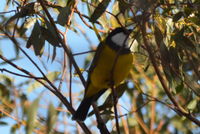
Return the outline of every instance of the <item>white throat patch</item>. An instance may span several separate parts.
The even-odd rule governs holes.
[[[122,32],[120,33],[115,34],[113,37],[111,37],[112,42],[121,47],[122,47],[122,46],[126,48],[130,48],[130,44],[131,46],[130,42],[131,44],[130,39],[131,38],[127,37],[127,35]]]

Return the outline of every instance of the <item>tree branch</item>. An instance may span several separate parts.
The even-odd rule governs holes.
[[[170,92],[169,88],[168,88],[166,83],[165,82],[164,78],[163,78],[161,73],[159,69],[156,61],[152,50],[150,46],[148,41],[147,36],[146,30],[147,22],[148,21],[144,20],[143,21],[140,26],[141,28],[142,35],[144,43],[144,44],[149,55],[150,60],[158,77],[159,81],[160,81],[163,88],[165,92],[171,101],[174,105],[176,110],[180,112],[183,116],[187,117],[188,119],[192,121],[199,126],[200,126],[200,121],[192,116],[189,112],[188,112],[182,107],[178,104],[173,96]],[[145,16],[145,12],[143,15]]]

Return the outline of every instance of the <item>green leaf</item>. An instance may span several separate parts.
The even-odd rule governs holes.
[[[56,56],[56,47],[54,45],[53,49],[52,62],[55,60]]]
[[[45,23],[47,27],[47,28],[50,32],[52,35],[52,36],[56,38],[56,40],[58,40],[57,37],[57,33],[52,25],[47,21]]]
[[[188,109],[190,110],[194,110],[196,108],[197,104],[197,99],[194,99],[191,101],[190,102],[187,106]]]
[[[11,128],[10,130],[11,134],[15,134],[16,130],[20,128],[21,125],[18,123],[19,124],[14,124]]]
[[[9,86],[13,86],[14,79],[8,76],[9,75],[0,74],[0,80],[3,84],[4,82],[4,85]]]
[[[17,57],[9,59],[10,62],[14,62],[18,60],[22,59],[22,57]],[[5,65],[9,63],[6,62],[1,62],[0,65]]]
[[[34,51],[36,55],[37,56],[41,56],[42,55],[44,50],[45,40],[41,34],[40,34],[38,39],[34,41],[33,40],[33,45]]]
[[[28,48],[32,47],[30,46],[33,45],[33,41],[38,39],[38,38],[40,34],[40,26],[38,22],[39,21],[36,21],[31,34],[27,42],[26,47]]]
[[[160,29],[158,29],[160,28],[155,25],[155,29],[154,33],[155,35],[155,39],[156,43],[160,46],[164,43],[162,43],[163,41],[163,35]]]
[[[179,85],[175,87],[176,91],[176,93],[179,93],[183,90],[184,86],[183,82],[182,81],[180,85],[179,83]]]
[[[38,21],[37,20],[33,28],[31,35],[28,40],[27,43],[26,47],[28,48],[32,47],[30,46],[33,45],[34,51],[36,55],[37,56],[41,56],[44,50],[45,39],[44,38],[41,33],[40,25]]]
[[[37,19],[35,18],[28,18],[28,20],[27,18],[25,22],[24,20],[24,22],[19,29],[20,36],[24,35],[24,34],[29,28],[30,30],[30,26],[31,28],[35,23]]]
[[[57,79],[60,74],[60,72],[56,71],[55,72],[51,72],[47,74],[47,78],[51,81],[55,81],[53,80]]]
[[[2,99],[6,99],[8,101],[10,98],[10,92],[6,85],[5,85],[1,83],[0,84],[0,98]]]
[[[172,37],[176,43],[178,47],[179,47],[185,50],[195,51],[196,49],[194,44],[193,41],[188,38],[189,37],[184,36],[184,31],[185,31],[183,27],[179,32],[178,30],[174,36],[172,36]]]
[[[56,72],[51,72],[46,75],[47,78],[51,81],[53,81],[58,78],[58,77],[60,73],[61,72],[54,71]],[[27,90],[28,90],[29,93],[36,89],[40,87],[42,87],[42,83],[41,85],[40,83],[36,81],[30,85]],[[45,83],[46,83],[46,81],[42,81]]]
[[[9,124],[7,122],[1,121],[0,122],[0,126],[7,126]]]
[[[195,24],[199,26],[200,26],[200,18],[196,16],[192,17],[190,17],[189,20]]]
[[[176,22],[184,15],[183,12],[179,12],[173,16],[173,22]]]
[[[130,4],[126,1],[122,0],[118,0],[119,4],[118,4],[120,12],[125,13],[126,10],[131,8]]]
[[[138,125],[137,120],[134,118],[128,118],[128,122],[130,128],[131,127]]]
[[[70,6],[66,5],[65,7],[59,9],[59,13],[60,12],[57,18],[57,23],[61,25],[61,26],[65,26],[68,20],[68,16],[70,15],[71,11],[71,10]]]
[[[110,18],[110,20],[112,27],[121,27],[121,26],[114,16],[111,15]],[[119,2],[115,2],[112,8],[112,13],[114,14],[118,14],[120,11],[119,6]],[[118,17],[118,21],[119,19],[121,23],[124,24],[125,20],[125,18],[123,14],[120,14],[116,17]]]
[[[34,83],[30,84],[28,88],[27,89],[28,93],[29,93],[38,88],[42,86],[43,85],[38,82],[36,80]]]
[[[102,2],[98,4],[98,5],[91,16],[90,21],[94,23],[95,23],[100,16],[104,13],[110,1],[111,0],[102,0]]]
[[[46,120],[47,128],[47,134],[48,134],[52,133],[53,127],[56,121],[57,116],[55,107],[54,107],[52,103],[49,105],[48,111],[47,122]]]
[[[87,55],[84,61],[84,67],[82,67],[86,70],[89,66],[94,55],[92,54],[94,53],[89,53],[91,54]]]
[[[185,7],[184,9],[184,13],[186,16],[187,17],[191,14],[193,9],[188,7]]]
[[[45,28],[46,27],[40,26],[42,36],[43,36],[45,40],[46,40],[53,46],[59,46],[59,42],[57,38],[52,34],[50,30]]]
[[[36,120],[37,116],[37,112],[39,104],[40,98],[41,96],[38,97],[38,98],[33,101],[28,110],[27,117],[27,123],[26,130],[26,134],[32,134],[35,127]]]
[[[156,17],[155,15],[156,25],[164,35],[165,32],[166,30],[166,23],[167,25],[166,20],[163,16],[160,15],[157,15]]]

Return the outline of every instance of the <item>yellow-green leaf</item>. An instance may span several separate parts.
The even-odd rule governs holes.
[[[56,114],[56,110],[52,103],[50,103],[48,110],[48,114],[46,123],[47,125],[47,134],[51,134],[53,129],[54,123],[55,125],[57,115]]]
[[[37,117],[37,111],[39,103],[40,97],[39,97],[33,101],[28,110],[27,117],[26,133],[27,134],[32,134],[35,126],[35,124]]]

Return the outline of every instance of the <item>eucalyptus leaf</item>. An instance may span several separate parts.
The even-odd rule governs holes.
[[[90,21],[94,23],[96,22],[99,17],[103,14],[108,6],[108,5],[110,1],[111,0],[102,0],[102,2],[98,4],[98,5],[95,9],[93,13],[90,18]]]
[[[27,134],[32,134],[35,127],[36,127],[35,124],[36,126],[37,112],[38,108],[40,99],[40,95],[38,98],[33,101],[28,110],[27,117],[26,133]]]
[[[53,131],[53,126],[55,125],[56,121],[57,113],[56,115],[56,110],[52,103],[50,103],[48,109],[47,122],[46,120],[47,128],[47,133],[50,134],[54,134],[52,133]]]
[[[173,22],[176,22],[184,15],[183,12],[179,12],[173,16]]]
[[[56,71],[54,72],[50,72],[45,76],[51,81],[53,81],[57,79],[60,74],[61,73]],[[40,83],[36,81],[34,82],[33,83],[29,85],[28,90],[29,93],[38,88],[42,87],[42,83],[41,85]],[[46,83],[46,81],[42,81],[45,83]]]
[[[188,103],[187,107],[189,110],[194,110],[196,108],[198,100],[196,99],[192,99],[194,100],[191,100],[189,104]]]
[[[45,40],[49,42],[52,46],[56,46],[59,47],[59,43],[58,39],[53,35],[55,34],[51,34],[53,33],[48,29],[42,26],[40,26],[42,37],[44,37]]]
[[[61,25],[61,26],[65,26],[68,20],[68,18],[71,12],[71,7],[67,5],[66,6],[60,9],[59,10],[60,13],[59,14],[57,18],[57,23]]]

